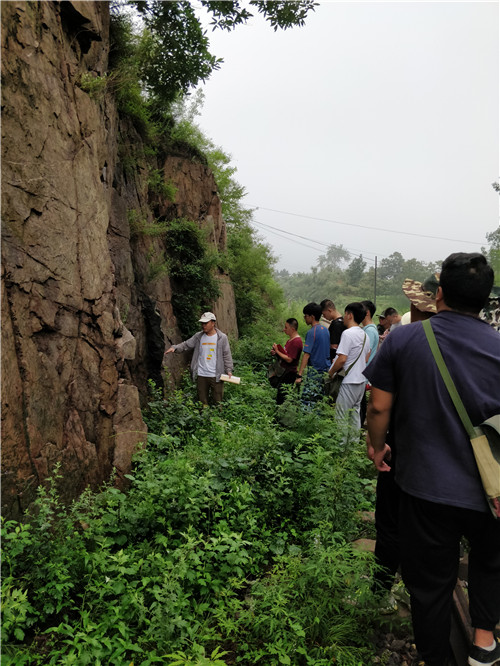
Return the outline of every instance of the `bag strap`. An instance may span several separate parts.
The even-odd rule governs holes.
[[[477,435],[476,431],[472,423],[460,397],[446,365],[437,341],[431,323],[431,319],[423,320],[423,328],[439,371],[463,425],[469,436],[473,440]]]
[[[356,364],[360,357],[363,351],[366,341],[367,337],[365,332],[364,336],[365,335],[363,342],[363,344],[360,352],[355,360],[349,367],[345,372],[344,376],[347,376],[348,373],[352,367]]]

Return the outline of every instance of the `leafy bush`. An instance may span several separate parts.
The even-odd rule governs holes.
[[[165,235],[168,229],[168,223],[162,220],[157,220],[149,221],[145,218],[140,216],[140,214],[134,209],[127,210],[127,216],[130,227],[130,231],[131,237],[143,235],[147,236],[158,237],[166,236]]]
[[[165,183],[163,172],[159,169],[150,169],[148,180],[148,186],[151,191],[171,201],[175,201],[177,189],[171,182]]]
[[[293,415],[289,429],[276,425],[274,393],[260,368],[235,355],[242,384],[227,386],[223,408],[200,409],[191,380],[164,398],[153,386],[151,403],[145,413],[150,432],[147,449],[137,454],[127,494],[107,484],[98,492],[87,491],[67,508],[60,503],[57,492],[58,471],[46,490],[41,489],[36,504],[23,523],[3,522],[3,639],[5,664],[100,664],[117,663],[152,664],[310,664],[316,666],[334,662],[346,666],[368,663],[370,628],[374,615],[371,591],[372,557],[354,550],[349,541],[362,533],[358,512],[373,507],[373,480],[361,448],[344,451],[340,446],[331,408],[325,401],[313,412],[304,412],[293,395],[288,404]],[[265,338],[267,349],[273,338]]]
[[[108,84],[108,80],[106,75],[104,76],[95,75],[89,72],[83,72],[80,78],[79,84],[81,89],[88,93],[91,98],[98,99],[102,98]]]

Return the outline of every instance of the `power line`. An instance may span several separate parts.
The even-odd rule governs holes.
[[[305,240],[319,244],[328,248],[333,244],[327,243],[306,237],[271,226],[264,223],[253,220],[253,223],[265,228],[265,230],[279,235],[275,232],[279,232],[288,236],[293,236]],[[363,259],[374,263],[376,261],[358,250],[353,250],[348,248],[344,248],[350,256],[363,257]],[[320,248],[314,248],[311,246],[294,240],[285,236],[281,236],[281,237],[309,248],[318,250]],[[385,257],[377,254],[383,258]]]
[[[322,241],[318,241],[314,239],[289,232],[264,223],[253,220],[253,223],[257,224],[268,229],[272,229],[288,235],[303,239],[308,241],[317,243],[326,247],[330,247],[333,243],[326,243]],[[365,254],[376,254],[369,251],[365,251],[355,250],[351,248],[343,248],[352,256],[361,256],[368,261],[375,261]],[[376,255],[379,256],[383,256],[385,259],[384,255]]]
[[[261,206],[254,206],[251,204],[247,204],[256,210],[264,210],[277,213],[298,217],[303,219],[307,219],[326,222],[346,226],[366,229],[374,231],[380,231],[423,238],[427,238],[435,240],[442,240],[452,242],[459,242],[469,244],[480,245],[480,247],[483,243],[473,241],[469,241],[443,237],[434,236],[403,231],[375,227],[364,225],[343,222],[335,220],[304,215],[268,208]]]
[[[328,247],[331,245],[322,241],[320,241],[289,232],[261,222],[254,221],[254,223],[266,228],[276,231],[308,241],[316,243],[323,246]]]
[[[319,248],[311,246],[306,244],[283,235],[275,231],[269,230],[269,233],[272,233],[277,236],[285,240],[295,243],[304,247],[307,247],[316,251],[319,251]],[[264,226],[259,223],[254,221],[254,223],[262,226]],[[312,242],[316,242],[318,241],[314,241]]]

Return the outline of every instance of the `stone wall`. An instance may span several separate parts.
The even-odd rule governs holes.
[[[153,218],[145,175],[142,140],[129,121],[119,118],[112,94],[91,95],[81,87],[82,75],[105,76],[109,46],[109,7],[107,2],[1,2],[2,24],[2,502],[4,515],[19,517],[34,499],[37,486],[61,463],[61,493],[64,498],[75,497],[87,484],[96,487],[116,469],[118,482],[130,468],[131,453],[145,441],[146,431],[139,405],[145,402],[148,377],[160,378],[164,345],[181,340],[171,303],[171,286],[167,274],[153,281],[148,279],[148,262],[165,252],[162,239],[144,236],[130,240],[129,210],[136,209]],[[173,156],[160,165],[179,188],[175,202],[156,202],[160,206],[210,226],[212,242],[222,249],[225,245],[225,230],[215,183],[207,167],[184,156]],[[222,297],[214,306],[222,329],[237,336],[233,290],[226,276],[222,276]],[[122,168],[123,146],[132,146],[138,159],[134,173]],[[170,370],[175,380],[182,372],[188,360],[176,355]]]

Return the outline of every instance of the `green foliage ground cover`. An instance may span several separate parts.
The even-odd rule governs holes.
[[[330,407],[324,403],[316,412],[303,412],[296,400],[291,400],[279,418],[289,426],[277,425],[273,391],[265,380],[265,350],[244,339],[237,344],[235,373],[243,378],[240,386],[228,386],[222,409],[200,410],[190,381],[165,399],[156,391],[146,414],[150,432],[147,449],[137,455],[128,492],[121,492],[110,484],[97,492],[88,491],[67,508],[57,498],[58,471],[47,488],[39,490],[38,502],[23,523],[3,522],[2,664],[236,664],[352,665],[369,664],[373,651],[369,643],[375,605],[370,590],[373,562],[371,556],[352,547],[351,542],[365,530],[358,511],[372,508],[374,478],[361,446],[346,451],[341,448]]]

